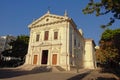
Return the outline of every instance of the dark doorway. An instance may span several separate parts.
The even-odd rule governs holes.
[[[43,50],[42,53],[42,62],[40,63],[44,64],[47,64],[48,56],[48,50]]]

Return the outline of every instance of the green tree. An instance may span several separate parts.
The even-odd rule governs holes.
[[[8,44],[13,47],[11,48],[13,49],[6,50],[2,52],[3,56],[7,56],[16,57],[21,57],[21,58],[25,57],[25,56],[27,53],[28,47],[29,37],[25,35],[21,35],[16,37],[18,38],[14,41],[12,41]]]
[[[95,13],[97,17],[98,16],[103,15],[110,13],[108,14],[112,14],[110,18],[110,21],[105,25],[101,25],[102,28],[105,28],[111,25],[115,22],[116,19],[120,19],[120,0],[90,0],[90,1],[85,8],[84,10],[83,8],[83,12],[84,14],[88,14]]]
[[[120,29],[117,29],[113,30],[107,29],[107,30],[103,32],[101,37],[100,44],[100,48],[97,55],[96,55],[99,62],[104,63],[108,63],[112,65],[113,64],[119,64],[120,60],[120,44],[119,46],[120,42]]]
[[[15,40],[10,42],[9,45],[13,47],[12,48],[8,50],[3,51],[2,54],[2,55],[7,57],[7,56],[11,57],[15,57],[17,59],[11,59],[13,60],[6,61],[2,59],[0,65],[2,67],[15,67],[23,64],[25,60],[25,56],[27,53],[28,47],[29,37],[25,35],[21,35],[16,37],[18,38]]]
[[[106,61],[105,54],[104,55],[101,49],[97,49],[96,52],[96,59],[98,63],[104,63]]]

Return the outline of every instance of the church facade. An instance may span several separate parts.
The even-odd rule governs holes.
[[[63,17],[58,15],[52,14],[48,11],[48,12],[38,19],[34,21],[28,26],[30,30],[30,38],[29,43],[28,52],[26,56],[26,59],[25,64],[29,64],[39,66],[59,66],[64,69],[69,71],[70,69],[71,71],[71,67],[76,66],[77,66],[80,68],[90,68],[94,69],[95,67],[95,57],[94,42],[92,39],[88,40],[87,40],[83,37],[83,33],[81,29],[78,30],[76,25],[72,19],[68,17],[66,11]],[[88,48],[90,49],[87,49]]]

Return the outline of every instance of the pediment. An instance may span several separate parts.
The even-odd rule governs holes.
[[[57,22],[64,21],[67,19],[68,19],[68,17],[55,15],[51,14],[46,14],[44,15],[38,19],[32,22],[29,26],[30,27],[34,26],[38,26],[42,25],[49,24]]]

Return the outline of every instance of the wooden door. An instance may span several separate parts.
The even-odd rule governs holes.
[[[33,64],[37,64],[37,55],[34,55],[34,57]]]
[[[57,54],[53,54],[52,59],[52,64],[55,65],[57,64]]]

